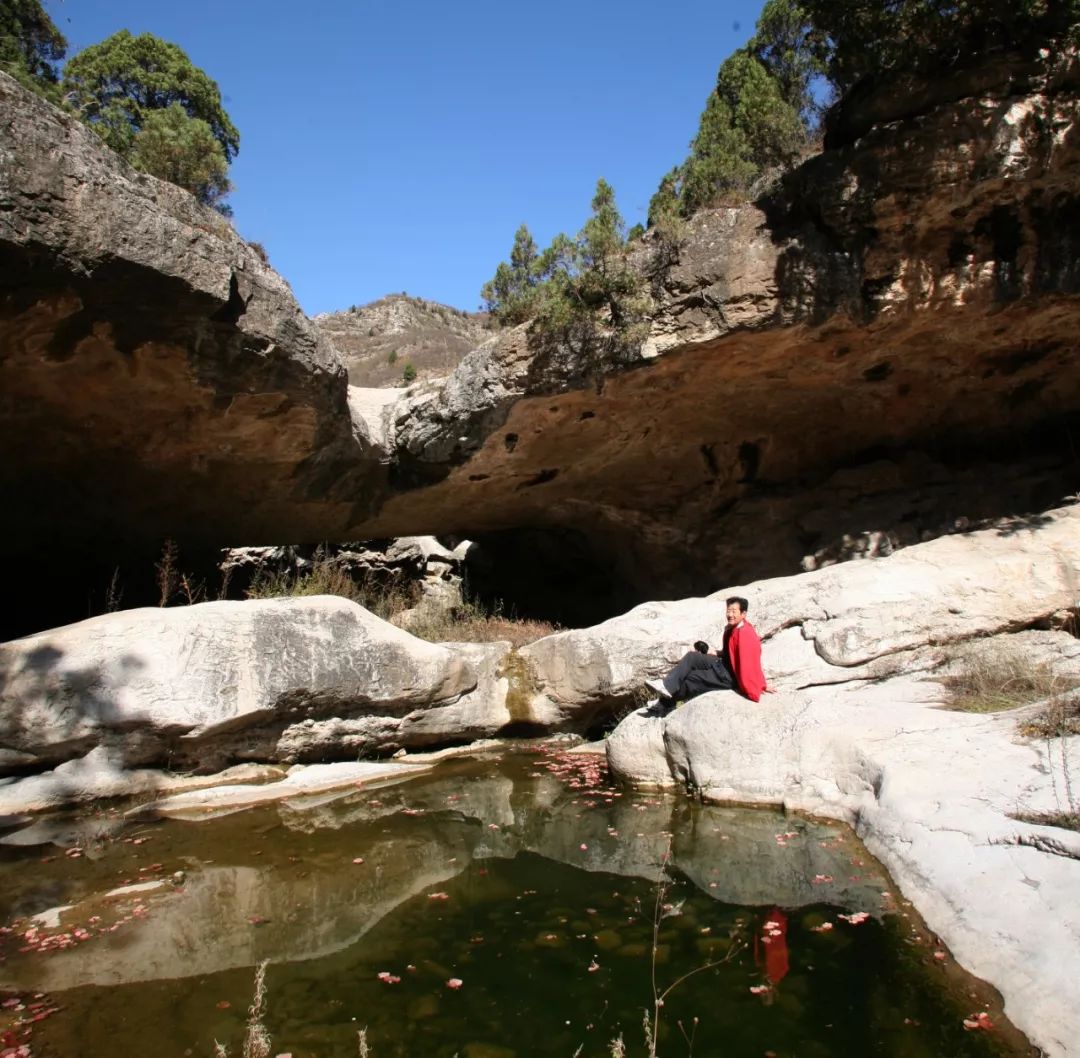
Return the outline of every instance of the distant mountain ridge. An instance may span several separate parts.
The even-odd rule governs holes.
[[[406,365],[411,364],[420,379],[449,374],[467,354],[491,335],[486,326],[487,314],[468,312],[429,300],[404,294],[393,294],[365,305],[314,317],[313,323],[335,349],[348,370],[350,385],[381,388],[402,385]]]

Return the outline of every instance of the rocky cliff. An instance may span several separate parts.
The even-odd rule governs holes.
[[[894,548],[989,516],[1038,509],[1076,487],[1079,469],[1072,440],[1080,387],[1077,365],[1079,138],[1076,63],[1052,69],[1003,65],[968,95],[952,84],[900,117],[884,108],[859,136],[806,162],[754,204],[696,216],[674,266],[657,277],[651,335],[637,364],[605,378],[603,388],[556,386],[518,332],[473,353],[444,386],[401,409],[395,439],[400,465],[443,481],[390,498],[373,524],[392,533],[424,511],[472,534],[523,524],[575,529],[616,581],[640,584],[639,596],[701,592],[736,576],[747,579]]]
[[[468,355],[447,379],[395,391],[346,390],[344,369],[285,288],[221,219],[175,189],[126,168],[79,125],[1,78],[0,251],[3,255],[0,430],[8,554],[37,557],[72,534],[72,521],[99,556],[170,537],[224,544],[335,540],[450,532],[481,539],[503,584],[517,571],[519,600],[556,585],[556,596],[587,596],[592,620],[642,599],[707,591],[720,585],[885,551],[987,518],[1042,509],[1078,487],[1073,432],[1080,401],[1076,348],[1080,285],[1080,69],[1066,55],[1037,64],[1003,63],[974,82],[892,100],[887,87],[849,119],[835,145],[785,177],[755,203],[698,215],[674,262],[658,268],[658,248],[645,241],[638,263],[652,274],[655,311],[645,347],[595,384],[567,350],[539,354],[521,329],[494,337]],[[520,571],[529,562],[543,566],[543,584]]]
[[[418,380],[447,376],[464,357],[490,336],[483,316],[404,294],[393,294],[366,305],[317,316],[311,321],[337,353],[346,367],[351,385],[363,387],[393,387],[402,385],[405,365],[412,364]]]

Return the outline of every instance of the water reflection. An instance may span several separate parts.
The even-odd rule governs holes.
[[[697,976],[673,999],[664,1038],[700,1018],[698,1047],[724,1045],[724,1054],[840,1054],[837,1044],[895,1055],[998,1053],[1005,1037],[965,1033],[949,1003],[943,967],[933,965],[928,935],[909,945],[912,918],[881,919],[893,901],[888,880],[846,829],[769,812],[702,806],[680,798],[617,791],[606,786],[594,760],[551,752],[448,762],[431,775],[389,788],[277,805],[201,823],[118,824],[114,817],[38,823],[31,840],[82,841],[83,856],[72,858],[28,843],[27,830],[4,848],[3,893],[14,913],[24,916],[71,904],[48,935],[86,933],[68,948],[22,951],[26,922],[9,939],[2,974],[8,988],[46,993],[65,1009],[44,1023],[35,1040],[35,1055],[212,1054],[214,1037],[238,1041],[255,963],[270,959],[271,1027],[277,1051],[317,1056],[356,1055],[355,1029],[368,1022],[378,1058],[392,1054],[571,1055],[580,1044],[598,1055],[617,1030],[640,1033],[641,1008],[649,1004],[656,881],[666,858],[671,887],[656,963],[671,979],[739,948],[731,962]],[[944,1030],[936,1023],[927,1041],[903,1017],[922,1025],[943,1017],[951,1022],[949,1052],[921,1049]],[[936,980],[907,966],[909,950],[938,973]],[[868,920],[858,929],[836,917],[837,910]],[[157,886],[107,896],[118,884]]]

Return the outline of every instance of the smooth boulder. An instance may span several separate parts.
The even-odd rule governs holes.
[[[152,766],[212,770],[240,760],[298,760],[303,740],[287,737],[287,732],[329,721],[366,718],[370,723],[345,746],[324,740],[318,746],[321,758],[400,748],[402,730],[417,729],[419,745],[438,741],[437,726],[423,721],[426,711],[449,708],[478,687],[478,670],[463,651],[420,641],[344,598],[323,596],[236,602],[216,602],[184,607],[117,612],[0,645],[0,775],[43,770],[103,748],[114,766],[129,768]],[[469,700],[457,710],[470,718],[470,731],[491,734],[506,722],[504,681],[485,675],[486,701]]]

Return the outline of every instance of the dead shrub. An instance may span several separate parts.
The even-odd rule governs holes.
[[[351,600],[385,620],[389,620],[397,614],[415,605],[419,594],[419,585],[399,581],[381,582],[373,578],[355,578],[348,569],[319,549],[314,555],[310,568],[301,571],[260,572],[253,579],[246,592],[247,598],[260,599],[286,597],[306,597],[320,595],[333,595]]]
[[[431,642],[484,642],[509,641],[515,649],[556,632],[558,627],[547,621],[517,618],[503,614],[501,604],[496,603],[491,609],[474,600],[465,600],[462,604],[448,609],[427,611],[413,619],[409,624],[409,633]]]
[[[1051,697],[1045,708],[1021,721],[1018,725],[1019,732],[1026,737],[1047,739],[1080,734],[1080,693],[1061,692]]]

